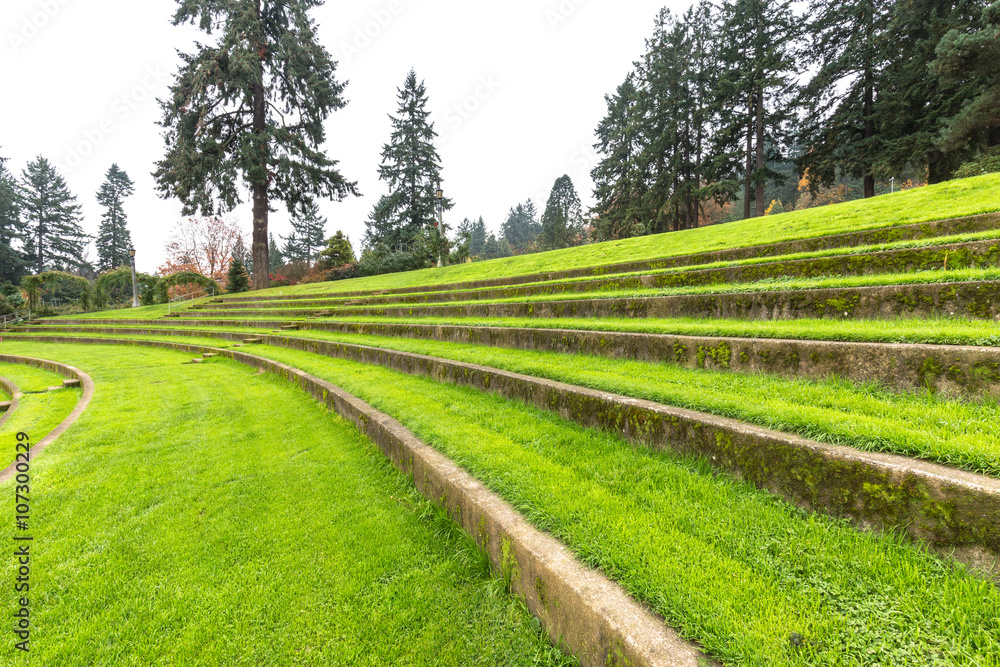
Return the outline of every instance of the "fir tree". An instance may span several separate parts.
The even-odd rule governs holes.
[[[294,216],[291,222],[293,231],[289,237],[280,237],[286,242],[282,252],[287,262],[302,262],[311,263],[326,245],[325,232],[326,218],[321,218],[317,204],[311,204],[302,215]]]
[[[269,234],[269,240],[268,265],[270,274],[276,273],[278,269],[279,269],[285,265],[286,261],[281,251],[276,242],[273,234]]]
[[[372,249],[381,246],[394,248],[401,243],[413,244],[425,229],[436,226],[437,220],[437,189],[441,186],[440,158],[433,143],[437,135],[426,108],[428,102],[425,84],[418,81],[415,71],[411,70],[398,94],[399,105],[396,116],[390,116],[393,129],[389,142],[383,147],[379,177],[389,186],[389,194],[380,199],[366,223],[365,247]],[[454,204],[446,197],[443,202],[444,211],[450,210]]]
[[[79,226],[81,219],[81,208],[69,190],[65,181],[44,157],[39,156],[35,161],[28,164],[22,175],[21,187],[24,217],[27,223],[34,267],[39,274],[50,268],[78,268],[84,263],[84,248],[88,237]]]
[[[15,241],[20,245],[24,241],[25,227],[21,211],[21,199],[17,182],[6,166],[6,158],[0,157],[0,282],[19,284],[27,269],[28,262],[25,256],[15,245]]]
[[[537,209],[533,201],[529,200],[523,204],[519,204],[510,210],[507,220],[503,224],[501,230],[502,237],[511,249],[521,252],[525,252],[530,250],[541,232],[541,225],[538,219]]]
[[[580,199],[569,176],[565,175],[556,180],[547,203],[542,219],[541,245],[546,250],[564,248],[577,244],[583,229],[583,219]]]
[[[245,244],[242,235],[235,240],[232,252],[232,257],[240,260],[244,267],[248,275],[252,275],[252,256]]]
[[[183,62],[167,100],[161,102],[167,152],[154,173],[160,194],[182,200],[186,216],[201,211],[205,216],[233,210],[241,201],[240,182],[250,190],[253,208],[254,289],[268,288],[269,246],[268,215],[272,201],[283,201],[290,212],[302,211],[319,196],[340,200],[357,193],[355,184],[344,179],[334,162],[321,148],[325,140],[324,123],[331,113],[345,106],[344,85],[335,78],[336,62],[319,42],[309,10],[321,5],[323,0],[232,0],[220,3],[213,0],[180,0],[172,24],[191,24],[219,37],[214,45],[198,44],[195,54],[180,54]]]
[[[127,228],[127,217],[123,209],[124,199],[134,194],[134,185],[129,176],[114,163],[106,174],[106,179],[97,194],[98,203],[105,208],[100,225],[97,239],[98,261],[98,271],[103,272],[130,265],[131,260],[129,252],[132,246],[131,236]]]
[[[353,248],[349,240],[342,232],[338,230],[335,235],[327,240],[327,246],[320,255],[320,263],[322,267],[328,269],[342,266],[356,262],[356,259]]]
[[[808,121],[798,139],[807,148],[798,161],[800,173],[809,172],[811,187],[831,186],[840,173],[864,180],[864,197],[875,196],[875,164],[882,149],[883,139],[876,130],[876,108],[883,86],[887,55],[885,46],[891,13],[891,3],[875,0],[847,0],[840,2],[813,0],[810,13],[812,17],[807,29],[810,36],[809,54],[819,69],[801,93],[809,103]]]
[[[231,260],[227,275],[226,291],[229,293],[240,293],[248,291],[250,283],[248,273],[245,266],[240,258],[234,256]]]
[[[605,97],[609,113],[600,123],[596,132],[598,140],[594,147],[604,157],[591,173],[595,186],[594,195],[597,201],[594,211],[598,213],[604,225],[600,240],[606,240],[630,237],[642,218],[641,203],[645,194],[645,180],[640,172],[639,157],[641,152],[642,108],[639,91],[635,82],[635,73],[630,73],[623,84],[618,87],[615,95]]]
[[[763,215],[768,204],[765,195],[766,184],[771,181],[782,182],[784,176],[773,168],[774,163],[782,160],[782,149],[786,143],[790,124],[794,117],[791,99],[795,92],[794,75],[798,68],[791,47],[799,32],[799,24],[791,9],[791,0],[730,0],[722,5],[722,26],[718,39],[724,46],[721,55],[723,73],[719,84],[720,114],[724,121],[717,134],[716,151],[718,158],[725,162],[727,157],[739,157],[728,161],[721,174],[742,174],[744,194],[744,218]],[[751,209],[751,200],[756,202],[756,212]]]

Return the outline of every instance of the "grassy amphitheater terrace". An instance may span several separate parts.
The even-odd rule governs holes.
[[[29,356],[70,365],[93,379],[93,398],[70,426],[31,463],[40,542],[49,548],[37,579],[40,664],[207,664],[238,653],[250,664],[689,666],[1000,666],[1000,204],[1000,177],[992,175],[846,204],[715,227],[441,269],[219,296],[175,309],[162,306],[43,319],[5,331],[0,347],[0,385],[23,395],[0,432],[32,431],[36,442],[80,405],[83,388],[59,387],[66,377],[8,360]],[[172,654],[156,655],[167,637]]]

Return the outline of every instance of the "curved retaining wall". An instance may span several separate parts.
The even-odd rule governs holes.
[[[928,389],[947,397],[1000,395],[1000,348],[991,347],[716,337],[575,330],[435,325],[324,322],[299,324],[299,330],[444,341],[502,348],[591,355],[651,362],[671,362],[687,368],[750,373],[768,373],[791,377],[818,379],[839,376],[857,382],[876,381],[893,390],[911,391]],[[33,326],[30,331],[49,333],[92,333],[106,335],[134,335],[200,337],[220,337],[221,332],[193,328],[181,329]],[[227,334],[223,339],[236,340],[256,334]],[[268,323],[273,330],[279,323]]]
[[[687,287],[755,282],[766,279],[783,278],[811,278],[831,275],[851,276],[892,273],[907,273],[916,271],[996,266],[1000,257],[1000,240],[991,240],[922,248],[911,248],[860,255],[847,255],[659,274],[623,276],[613,278],[476,290],[359,298],[346,297],[314,300],[306,303],[296,300],[287,301],[296,307],[359,306],[436,303],[516,298],[544,295],[599,292],[612,290]],[[197,305],[191,310],[221,310],[246,308],[254,304],[264,307],[274,307],[275,300],[265,299],[255,302],[251,299]]]
[[[654,270],[747,259],[896,242],[981,232],[1000,228],[1000,212],[975,216],[882,228],[754,246],[670,257],[611,264],[601,266],[502,278],[380,290],[367,290],[347,292],[328,292],[330,296],[344,297],[377,294],[398,294],[508,286],[528,283]],[[252,300],[272,299],[276,300],[317,298],[320,293],[308,295],[280,295],[264,297],[245,297]],[[240,300],[244,297],[235,297],[224,301]]]
[[[982,319],[1000,319],[1000,282],[957,282],[952,283],[895,285],[848,288],[673,295],[660,297],[608,298],[458,305],[318,309],[203,311],[182,315],[181,319],[221,317],[252,317],[264,314],[274,317],[441,317],[628,318],[676,318],[680,317],[776,320],[804,318],[863,319],[905,317],[968,317]]]
[[[243,352],[169,342],[97,339],[73,340],[62,342],[145,346],[203,354],[210,353],[279,375],[312,394],[317,400],[355,424],[359,431],[375,443],[400,471],[409,476],[424,496],[442,508],[486,551],[495,569],[510,578],[513,591],[525,601],[532,613],[538,616],[551,639],[577,657],[585,667],[625,666],[646,667],[698,667],[715,664],[601,573],[581,565],[560,542],[532,527],[515,509],[459,467],[420,440],[403,425],[331,383],[284,364]]]
[[[491,368],[427,356],[370,347],[277,336],[261,336],[265,344],[376,365],[453,384],[469,386],[541,407],[587,427],[601,428],[646,445],[705,458],[716,468],[769,490],[798,505],[853,519],[863,526],[897,529],[914,539],[925,542],[983,570],[996,573],[1000,551],[1000,480],[906,457],[860,451],[848,447],[828,445],[730,419]],[[20,337],[41,342],[160,345],[154,342],[129,340],[44,337]],[[186,347],[177,343],[162,343],[163,347]]]
[[[0,354],[0,362],[26,365],[60,374],[71,379],[79,379],[83,388],[83,394],[77,405],[67,418],[41,440],[36,442],[30,451],[32,461],[36,458],[63,433],[84,413],[95,393],[95,384],[88,374],[77,368],[53,361],[15,355]],[[0,484],[12,478],[16,472],[16,461],[0,472]]]
[[[0,427],[4,424],[16,410],[19,407],[20,391],[16,384],[7,378],[0,376],[0,383],[11,397],[10,405],[0,418]]]

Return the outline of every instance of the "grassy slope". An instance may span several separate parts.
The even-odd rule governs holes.
[[[261,294],[306,293],[383,289],[485,279],[585,267],[755,245],[876,228],[902,225],[977,214],[1000,210],[1000,175],[993,174],[969,179],[959,180],[880,197],[873,200],[851,202],[706,228],[597,244],[582,247],[463,265],[350,280],[267,290]]]
[[[289,335],[393,349],[483,365],[532,376],[540,377],[732,418],[832,444],[917,457],[989,475],[1000,477],[1000,434],[994,426],[1000,419],[1000,408],[994,400],[975,402],[939,399],[929,394],[900,394],[871,385],[860,385],[843,380],[815,381],[783,378],[779,376],[695,370],[664,364],[547,352],[502,349],[466,344],[320,332],[294,332]],[[169,340],[226,348],[233,344],[209,338],[95,335],[99,337]],[[247,351],[270,358],[283,354],[282,348],[255,345]]]
[[[335,382],[397,418],[515,504],[537,526],[558,536],[586,561],[605,570],[728,665],[808,666],[835,665],[974,665],[988,667],[1000,664],[1000,591],[992,585],[889,537],[859,532],[847,524],[800,512],[760,491],[708,474],[706,466],[633,447],[610,435],[582,429],[543,412],[510,401],[382,369],[295,351],[274,349],[268,355]],[[805,645],[796,649],[789,639],[800,634]]]
[[[275,376],[253,376],[248,368],[221,359],[202,365],[182,365],[191,355],[156,350],[46,345],[44,354],[88,370],[98,385],[93,403],[77,424],[33,465],[32,488],[36,558],[32,563],[33,637],[32,664],[49,665],[431,665],[557,665],[526,613],[486,571],[482,557],[454,534],[377,451],[343,420],[328,414],[309,397]],[[39,345],[4,342],[7,350],[39,354]],[[13,610],[12,591],[5,585],[0,604]],[[4,560],[1,576],[11,582],[13,559]],[[0,525],[0,539],[10,541],[10,524]],[[238,396],[221,390],[239,386]],[[9,643],[0,653],[12,657]]]
[[[18,408],[0,428],[0,442],[10,447],[0,453],[0,470],[15,460],[14,445],[16,433],[25,432],[30,436],[32,443],[37,443],[58,426],[73,410],[82,396],[82,388],[66,388],[51,392],[46,391],[48,387],[61,386],[65,378],[58,374],[22,365],[0,363],[0,376],[4,376],[16,384],[22,393]],[[37,356],[39,351],[37,345],[34,351],[26,356]],[[4,348],[6,353],[8,347],[5,343]]]

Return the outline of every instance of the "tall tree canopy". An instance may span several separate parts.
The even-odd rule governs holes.
[[[380,198],[366,224],[365,247],[372,249],[381,246],[393,248],[402,243],[413,244],[421,233],[437,224],[437,190],[441,185],[441,159],[433,143],[438,134],[429,120],[428,101],[425,83],[417,79],[415,71],[410,69],[402,88],[398,89],[398,107],[396,116],[389,116],[393,127],[389,142],[383,146],[379,177],[388,184],[389,193]],[[446,197],[443,201],[444,210],[450,210],[454,204]]]
[[[253,289],[268,288],[268,215],[272,201],[283,201],[290,212],[303,212],[318,196],[339,200],[357,193],[356,184],[345,179],[322,147],[325,140],[324,120],[347,103],[343,95],[345,85],[335,79],[336,63],[319,42],[310,10],[322,5],[322,0],[181,0],[173,19],[174,26],[189,23],[218,38],[214,45],[199,45],[195,54],[180,54],[183,62],[166,101],[161,101],[167,153],[154,172],[161,195],[182,200],[185,215],[212,215],[232,211],[243,199],[241,184],[250,190],[253,204]]]
[[[25,226],[21,213],[21,198],[17,182],[6,166],[7,159],[0,156],[0,282],[19,284],[27,269],[28,261],[21,249],[24,242]]]
[[[85,263],[84,250],[88,237],[81,228],[81,208],[62,177],[47,159],[40,156],[27,165],[22,174],[21,185],[22,211],[25,219],[34,269],[40,274],[50,269],[78,269]]]
[[[547,250],[563,248],[579,244],[582,240],[583,222],[581,202],[570,177],[565,175],[557,179],[550,194],[541,223],[542,228],[540,240],[543,249]]]
[[[98,262],[98,271],[103,272],[130,265],[131,259],[129,251],[132,247],[132,241],[127,225],[127,217],[123,208],[124,200],[134,193],[134,184],[125,171],[121,170],[117,164],[113,164],[106,174],[106,178],[96,195],[98,203],[104,208],[97,238]]]

